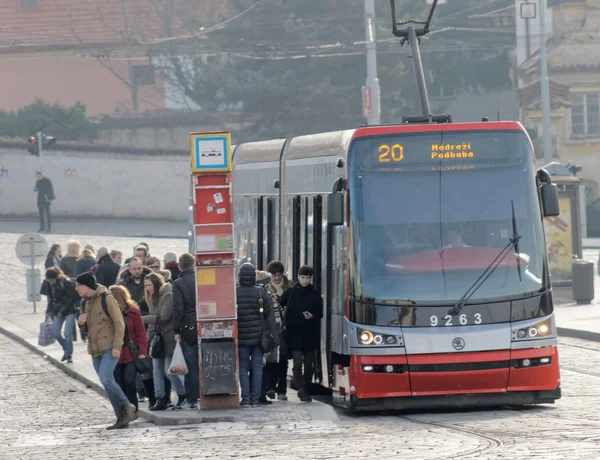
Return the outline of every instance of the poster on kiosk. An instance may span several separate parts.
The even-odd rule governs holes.
[[[200,409],[239,408],[237,337],[237,322],[235,290],[235,259],[233,210],[231,137],[229,132],[212,133],[192,133],[190,137],[192,168],[194,235],[196,265],[196,298],[199,341],[200,383]]]

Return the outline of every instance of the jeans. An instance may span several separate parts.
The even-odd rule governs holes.
[[[155,396],[157,398],[165,398],[165,377],[166,375],[169,379],[178,396],[184,396],[186,392],[184,382],[182,377],[178,375],[169,375],[168,370],[173,356],[167,356],[164,358],[152,358],[153,368],[153,377]]]
[[[50,203],[46,202],[47,203],[38,203],[39,216],[40,224],[40,230],[50,231],[52,222],[50,208]]]
[[[189,372],[185,377],[186,397],[189,403],[196,403],[200,397],[199,378],[198,344],[189,344],[183,340],[180,341],[182,349]]]
[[[116,416],[119,417],[123,409],[130,402],[121,388],[117,383],[114,376],[114,373],[119,357],[114,358],[112,355],[112,350],[107,350],[99,356],[93,356],[93,365],[112,405]]]
[[[123,364],[117,364],[114,373],[115,380],[127,397],[128,401],[138,409],[138,401],[136,387],[136,381],[137,371],[134,361]]]
[[[73,329],[75,322],[75,314],[71,314],[64,316],[60,317],[56,315],[53,320],[54,332],[54,337],[63,349],[65,356],[72,356],[73,352]],[[64,323],[65,327],[64,328],[64,339],[61,333],[62,328]]]
[[[310,352],[296,351],[292,351],[293,365],[293,378],[297,387],[298,391],[302,390],[307,391],[312,381],[314,372],[315,358],[315,352],[314,350]],[[303,363],[304,365],[304,373],[303,370]]]
[[[261,395],[263,370],[263,352],[261,346],[240,346],[238,350],[239,356],[240,385],[242,395],[241,399],[243,403],[258,404]],[[251,386],[249,374],[250,366],[250,359],[252,368],[252,386]]]

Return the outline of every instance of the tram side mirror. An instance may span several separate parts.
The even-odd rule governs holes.
[[[552,183],[546,183],[541,186],[542,209],[544,217],[556,217],[560,215],[560,209],[558,192],[556,184]]]
[[[327,195],[327,215],[328,225],[333,226],[340,226],[344,224],[344,196],[342,192],[332,192]]]

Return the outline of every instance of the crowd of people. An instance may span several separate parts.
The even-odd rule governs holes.
[[[150,411],[197,409],[200,395],[194,257],[186,253],[178,257],[174,252],[168,252],[160,259],[151,255],[149,245],[143,242],[136,246],[131,257],[123,261],[123,252],[87,244],[82,251],[79,241],[68,241],[66,255],[57,243],[52,246],[47,256],[45,279],[42,289],[48,300],[46,317],[53,322],[55,338],[64,350],[62,361],[73,363],[73,341],[77,339],[76,322],[79,326],[81,340],[86,343],[95,369],[112,405],[117,419],[108,429],[124,428],[137,418],[139,404],[147,399]],[[287,401],[287,373],[289,361],[293,360],[293,380],[301,401],[310,402],[309,385],[312,379],[319,340],[319,325],[323,312],[321,296],[311,284],[313,272],[311,266],[302,266],[298,271],[298,282],[292,283],[284,275],[284,265],[279,261],[272,261],[265,271],[257,270],[251,263],[242,264],[239,270],[237,290],[239,370],[242,408],[271,404],[273,399]],[[169,370],[177,345],[180,345],[188,372],[183,376]],[[176,400],[170,399],[173,390],[177,396]]]

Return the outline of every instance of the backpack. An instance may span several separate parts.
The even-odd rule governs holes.
[[[112,319],[108,311],[107,303],[106,298],[108,295],[108,293],[101,293],[101,305],[104,312],[106,316],[112,320]],[[125,324],[124,333],[124,344],[128,344],[130,342],[129,337],[127,321],[123,314],[124,326]],[[82,301],[82,312],[85,313],[86,301]]]

